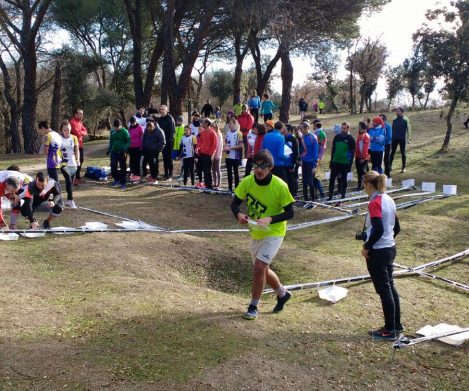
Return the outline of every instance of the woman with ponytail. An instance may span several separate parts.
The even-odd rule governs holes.
[[[373,339],[386,340],[395,340],[397,336],[403,329],[400,318],[400,306],[399,297],[393,283],[393,262],[396,256],[396,246],[394,238],[400,231],[399,221],[396,212],[396,207],[393,199],[386,194],[386,175],[380,174],[375,171],[369,171],[364,176],[364,190],[370,197],[368,208],[363,235],[364,243],[362,253],[366,260],[369,272],[376,291],[380,297],[382,305],[385,321],[384,327],[370,332]]]

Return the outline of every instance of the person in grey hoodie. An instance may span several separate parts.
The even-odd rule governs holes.
[[[142,166],[142,171],[144,178],[147,174],[147,164],[149,164],[150,172],[150,176],[146,178],[148,182],[155,182],[158,176],[159,170],[159,163],[158,158],[166,143],[165,134],[158,124],[150,120],[147,120],[146,128],[143,134],[142,145],[142,153],[143,157]]]

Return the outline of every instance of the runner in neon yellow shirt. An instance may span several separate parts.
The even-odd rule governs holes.
[[[247,311],[244,315],[245,319],[252,320],[258,318],[258,306],[266,281],[277,294],[277,305],[273,308],[274,313],[282,311],[285,304],[291,297],[291,293],[284,288],[276,274],[271,270],[269,266],[282,244],[286,231],[287,225],[286,221],[292,218],[294,214],[293,208],[294,200],[289,191],[288,186],[284,181],[271,173],[274,163],[271,153],[267,150],[260,150],[253,158],[253,168],[254,174],[244,178],[234,192],[235,196],[231,205],[232,212],[241,224],[249,224],[252,239],[251,254],[253,262],[253,279],[251,301]],[[245,199],[247,206],[247,214],[240,212],[240,206]]]

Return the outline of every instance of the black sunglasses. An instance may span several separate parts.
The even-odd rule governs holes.
[[[257,169],[259,168],[263,170],[271,167],[271,165],[267,163],[253,163],[252,167],[253,169]]]

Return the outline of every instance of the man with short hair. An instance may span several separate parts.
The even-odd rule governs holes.
[[[78,185],[85,182],[81,177],[81,169],[83,166],[84,157],[83,148],[83,139],[87,134],[87,130],[83,123],[83,109],[76,109],[73,117],[69,120],[71,127],[71,133],[77,137],[79,145],[80,163],[77,167],[76,176],[74,181],[74,185]]]
[[[330,167],[331,171],[330,176],[328,201],[332,199],[336,177],[340,175],[341,179],[339,183],[339,189],[342,199],[344,198],[347,190],[347,175],[350,170],[352,165],[356,146],[354,138],[349,133],[350,125],[344,121],[341,126],[341,132],[334,137],[332,146]]]
[[[212,157],[216,150],[218,141],[216,132],[211,128],[212,123],[210,119],[206,118],[207,119],[202,120],[202,124],[199,130],[199,136],[196,149],[201,170],[203,174],[203,178],[206,188],[213,189],[212,180],[211,167],[212,169]]]
[[[281,121],[277,121],[274,125],[274,128],[271,132],[266,134],[263,140],[262,148],[269,150],[273,157],[274,161],[274,166],[272,170],[272,174],[277,176],[286,182],[287,181],[285,167],[287,158],[285,156],[285,139],[283,133],[285,125]]]
[[[274,313],[282,312],[285,304],[292,297],[291,293],[284,288],[275,272],[270,269],[270,265],[279,249],[286,234],[287,221],[295,215],[293,209],[294,199],[290,193],[287,184],[272,174],[274,160],[270,152],[264,149],[255,154],[253,158],[253,167],[254,175],[250,175],[244,178],[235,190],[235,195],[231,205],[232,212],[240,224],[249,224],[252,241],[251,248],[251,255],[253,263],[253,278],[251,296],[251,301],[244,316],[248,321],[258,318],[258,306],[265,284],[270,285],[277,295],[277,303],[273,310]],[[245,199],[247,204],[247,214],[241,213],[240,206]]]
[[[19,195],[24,201],[23,205],[20,208],[22,216],[28,218],[30,222],[30,228],[35,229],[39,227],[38,223],[34,216],[34,211],[48,211],[49,215],[42,225],[43,229],[51,229],[51,221],[56,217],[60,215],[63,210],[63,201],[62,201],[60,189],[57,182],[53,178],[48,179],[43,172],[38,172],[36,175],[35,180],[31,182],[21,190]]]
[[[404,109],[400,106],[395,109],[396,117],[393,121],[392,128],[392,144],[390,158],[390,170],[392,170],[392,165],[394,158],[398,145],[400,150],[402,159],[402,164],[401,173],[406,173],[406,143],[411,141],[411,130],[410,123],[408,118],[404,116]]]
[[[161,105],[159,109],[160,116],[157,120],[158,126],[164,131],[166,143],[162,152],[163,156],[164,176],[164,180],[171,180],[173,173],[173,161],[171,156],[174,144],[175,124],[173,117],[169,114],[168,109],[166,105]]]

